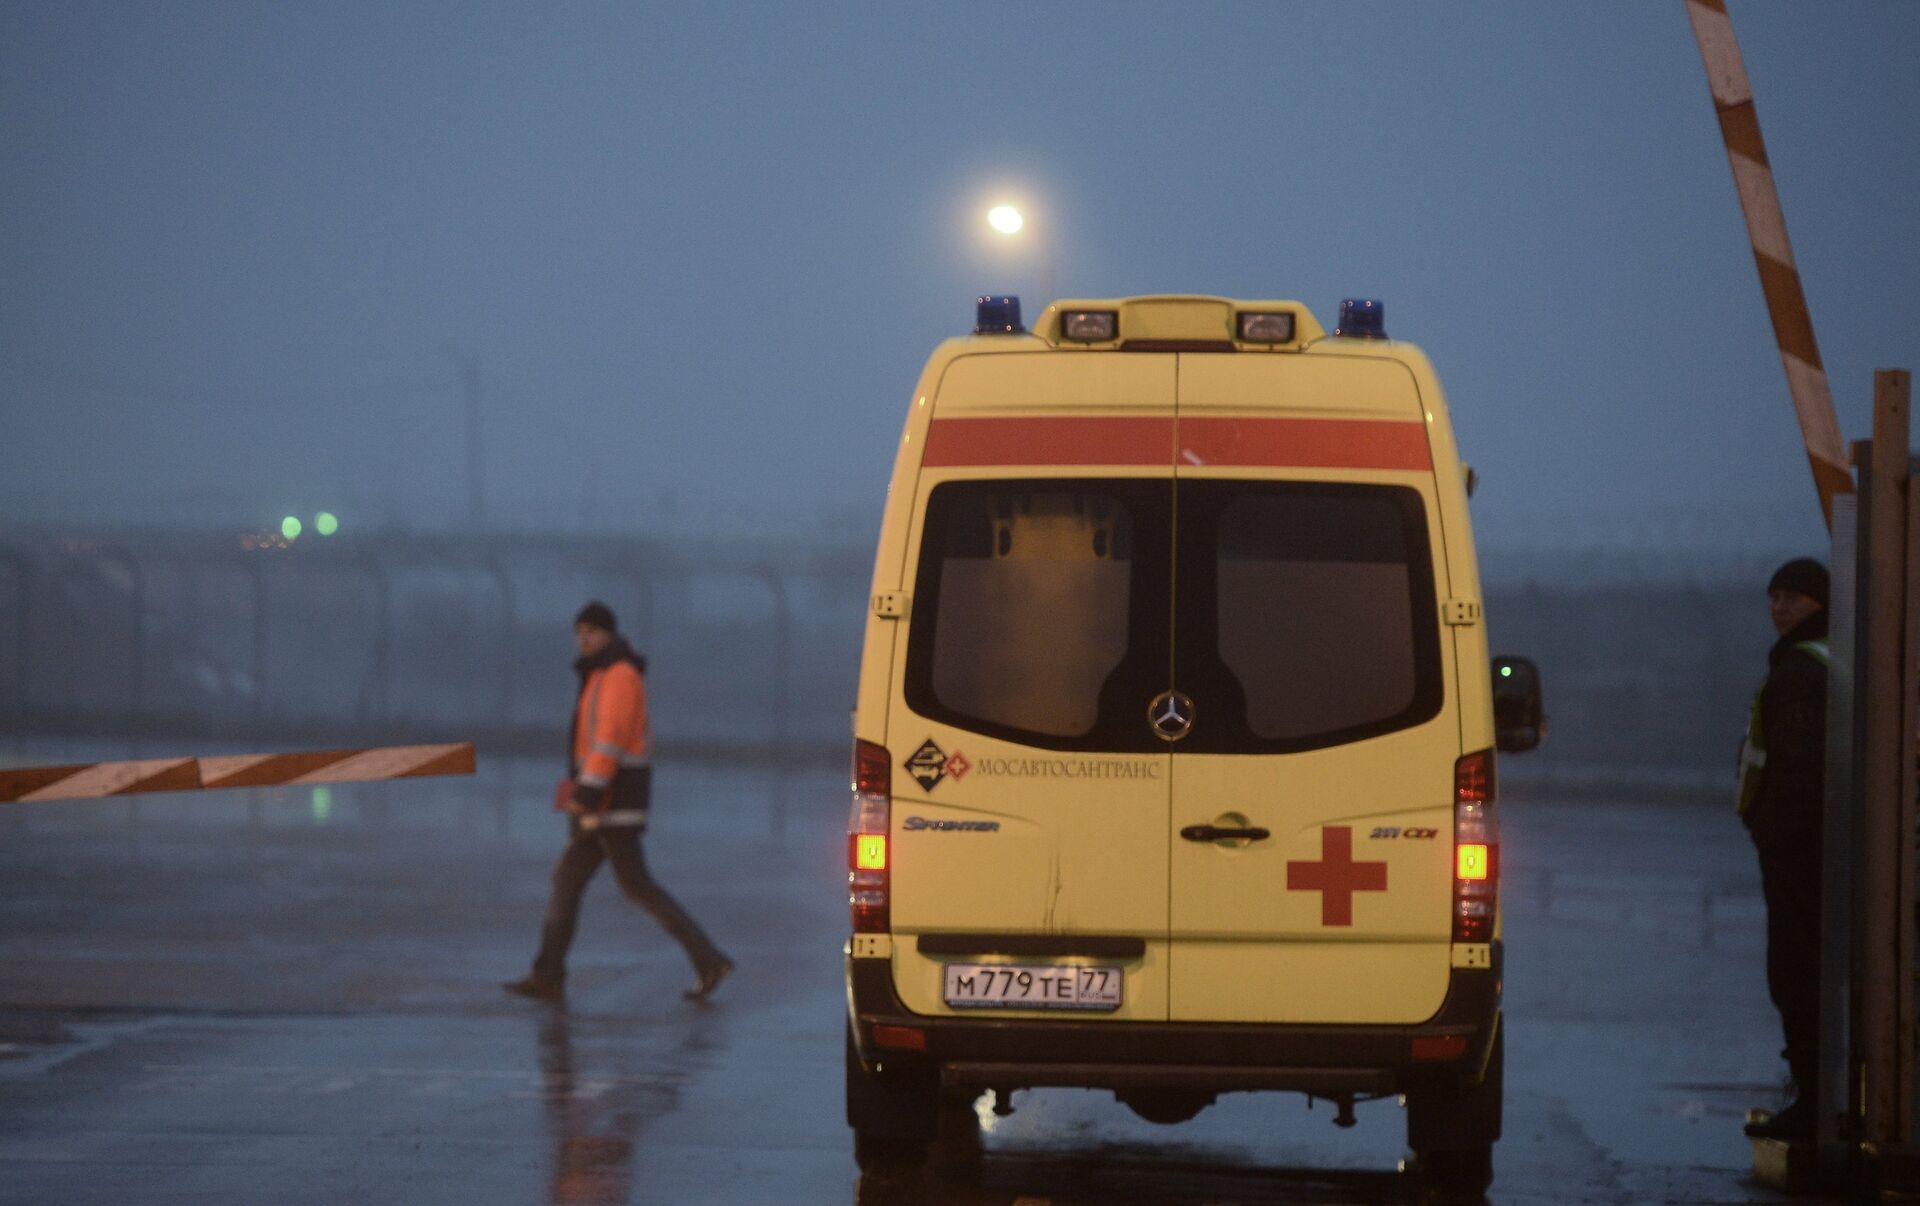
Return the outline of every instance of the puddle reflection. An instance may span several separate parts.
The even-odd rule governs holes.
[[[632,1190],[634,1149],[643,1112],[615,1080],[576,1075],[571,1021],[564,1011],[555,1009],[542,1020],[539,1031],[539,1055],[544,1113],[555,1146],[548,1201],[556,1206],[607,1206],[626,1202]]]

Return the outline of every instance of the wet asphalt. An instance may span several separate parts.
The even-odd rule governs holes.
[[[1350,1131],[1295,1095],[1233,1095],[1183,1125],[1150,1125],[1097,1092],[1020,1092],[1005,1119],[983,1106],[979,1144],[950,1144],[929,1172],[903,1182],[860,1178],[841,1113],[844,779],[661,767],[649,864],[741,965],[709,1004],[681,999],[693,976],[678,950],[602,876],[589,891],[563,1008],[506,997],[497,983],[525,971],[562,834],[540,766],[485,762],[474,780],[0,807],[0,1203],[957,1203],[1380,1203],[1418,1200],[1396,1102],[1362,1104]],[[1761,965],[1763,914],[1751,851],[1728,807],[1557,797],[1549,788],[1509,789],[1503,804],[1509,1046],[1505,1137],[1497,1148],[1493,1202],[1769,1202],[1782,1199],[1751,1182],[1744,1110],[1777,1103],[1782,1068]]]

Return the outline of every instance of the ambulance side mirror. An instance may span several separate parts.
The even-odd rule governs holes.
[[[1492,661],[1493,702],[1497,749],[1502,752],[1523,752],[1536,748],[1545,737],[1547,725],[1543,709],[1539,670],[1532,660],[1523,657],[1497,656]]]

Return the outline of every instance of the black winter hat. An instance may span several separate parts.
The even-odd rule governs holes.
[[[617,623],[615,615],[607,605],[597,600],[592,600],[576,615],[575,624],[585,623],[609,632],[617,632]]]
[[[1776,590],[1789,590],[1813,599],[1825,608],[1829,602],[1829,573],[1826,567],[1818,561],[1810,558],[1798,558],[1787,562],[1777,569],[1770,580],[1767,588],[1769,595]]]

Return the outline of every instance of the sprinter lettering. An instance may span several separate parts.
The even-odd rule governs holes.
[[[907,816],[902,823],[902,829],[906,831],[920,831],[925,830],[947,832],[997,832],[1000,828],[1000,822],[994,821],[932,819],[915,816]]]

